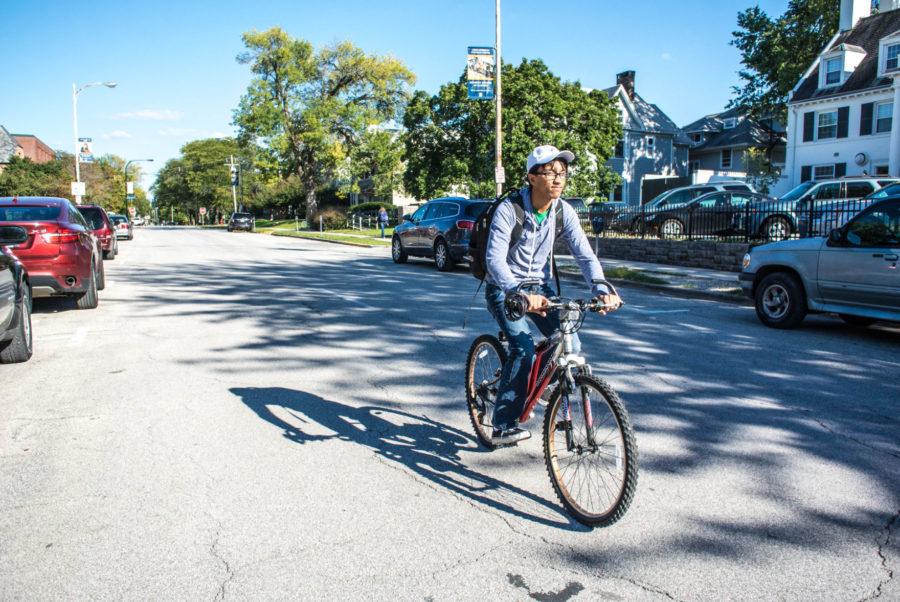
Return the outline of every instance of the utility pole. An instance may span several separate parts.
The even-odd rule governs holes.
[[[230,155],[228,163],[223,164],[230,167],[231,183],[233,198],[234,212],[237,213],[237,194],[236,192],[238,167],[234,160],[233,155]]]
[[[505,181],[505,175],[502,160],[502,97],[501,74],[502,59],[501,58],[501,19],[500,0],[495,0],[496,50],[495,81],[495,99],[496,107],[495,111],[496,115],[495,132],[496,141],[495,148],[495,171],[496,195],[499,199],[502,193],[503,185]]]

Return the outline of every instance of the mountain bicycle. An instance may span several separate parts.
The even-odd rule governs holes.
[[[610,309],[597,300],[550,298],[548,311],[560,311],[560,329],[536,345],[524,408],[519,423],[528,422],[543,396],[548,398],[543,427],[543,446],[546,469],[559,500],[578,522],[592,527],[612,525],[626,513],[635,492],[638,472],[637,446],[627,410],[618,395],[604,379],[594,376],[584,356],[574,353],[574,335],[582,327],[586,312]],[[487,333],[477,337],[470,347],[466,362],[466,395],[470,419],[479,442],[488,449],[497,449],[491,438],[493,427],[491,422],[500,379],[507,356],[507,343],[502,332],[496,337]],[[508,303],[507,314],[514,320],[524,316],[528,302]],[[616,294],[615,288],[606,281],[597,281]],[[535,284],[529,281],[519,287]]]

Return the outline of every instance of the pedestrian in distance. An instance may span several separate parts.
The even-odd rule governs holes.
[[[576,158],[572,152],[549,145],[535,147],[526,161],[527,186],[512,194],[497,206],[490,225],[485,256],[487,286],[485,292],[487,307],[508,340],[509,356],[503,368],[498,388],[493,418],[492,442],[496,445],[512,444],[530,438],[530,433],[517,425],[523,409],[535,351],[535,344],[526,318],[511,320],[506,314],[504,306],[508,293],[525,293],[528,304],[527,316],[544,336],[549,336],[560,329],[559,312],[548,313],[545,309],[553,292],[548,283],[554,279],[552,253],[557,233],[566,244],[596,298],[612,311],[622,305],[619,297],[597,282],[605,279],[601,265],[591,248],[574,209],[560,199],[568,177],[569,164]],[[576,335],[574,352],[578,354],[580,345]],[[521,286],[525,280],[541,284]]]
[[[381,234],[381,238],[384,239],[385,237],[385,229],[387,226],[389,219],[386,209],[381,205],[378,210],[378,214],[377,218],[378,224],[380,228]]]

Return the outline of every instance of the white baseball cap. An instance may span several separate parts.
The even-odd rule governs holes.
[[[530,172],[535,165],[541,165],[551,162],[556,159],[563,159],[566,163],[570,163],[575,160],[575,155],[571,151],[565,150],[561,151],[552,145],[543,145],[535,148],[529,155],[527,159],[527,167],[526,171]]]

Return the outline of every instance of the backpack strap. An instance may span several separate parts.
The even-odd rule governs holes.
[[[555,259],[555,253],[554,249],[557,241],[561,238],[563,229],[563,216],[562,199],[557,200],[556,208],[554,212],[554,218],[555,224],[553,245],[551,249],[551,268],[553,272],[556,284],[557,291],[557,295],[561,297],[561,286],[558,269]]]
[[[521,238],[524,227],[525,216],[524,199],[518,190],[513,190],[507,197],[511,204],[514,210],[516,221],[511,232],[509,246],[510,250]]]

